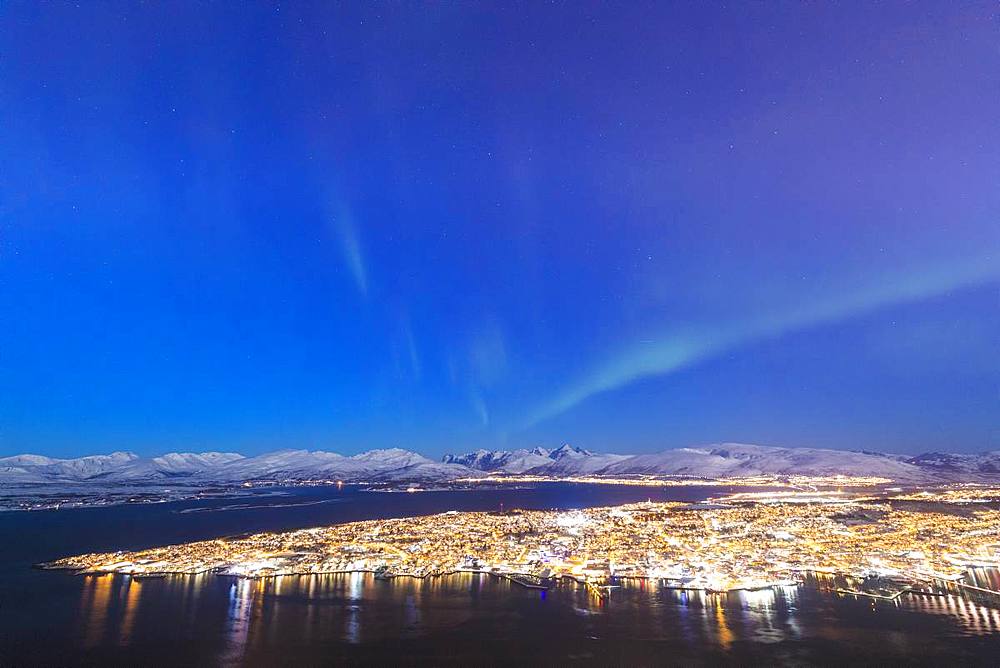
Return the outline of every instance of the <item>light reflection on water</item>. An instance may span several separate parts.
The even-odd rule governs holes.
[[[1000,610],[984,606],[956,595],[945,596],[919,596],[901,597],[899,601],[900,608],[925,614],[948,616],[957,619],[965,631],[972,635],[986,635],[1000,632]]]
[[[131,577],[124,578],[121,595],[124,599],[123,618],[120,627],[119,640],[119,644],[126,644],[130,639],[133,627],[136,617],[141,594],[141,581]]]
[[[227,648],[223,658],[223,663],[230,664],[240,663],[244,655],[251,622],[251,610],[257,582],[245,579],[236,579],[229,588],[229,604],[226,629]]]
[[[366,575],[359,573],[353,573],[347,576],[348,580],[348,599],[350,603],[345,621],[345,628],[344,639],[353,644],[360,642],[361,636],[361,610],[360,603],[362,596],[362,590],[364,579]]]
[[[111,575],[87,577],[86,585],[83,590],[81,617],[86,622],[83,624],[85,631],[84,647],[92,647],[96,645],[102,640],[109,612],[112,585],[116,578]]]
[[[819,638],[839,640],[849,637],[853,616],[865,614],[888,616],[909,613],[949,619],[959,636],[1000,634],[1000,611],[956,596],[902,596],[896,603],[855,601],[820,592],[816,587],[787,587],[720,594],[666,588],[643,580],[628,580],[605,600],[586,587],[565,582],[550,590],[532,590],[483,574],[458,574],[442,578],[377,580],[369,573],[284,577],[255,580],[208,575],[137,579],[124,576],[81,576],[79,634],[84,649],[109,644],[140,646],[163,635],[166,626],[186,628],[189,635],[217,643],[213,661],[226,665],[258,662],[276,648],[335,642],[359,645],[461,632],[469,624],[484,623],[500,636],[523,634],[563,616],[557,623],[588,641],[671,640],[693,647],[707,645],[724,652],[746,643],[766,645]],[[885,638],[905,649],[911,639],[892,622]],[[978,582],[993,583],[994,573],[980,573]]]

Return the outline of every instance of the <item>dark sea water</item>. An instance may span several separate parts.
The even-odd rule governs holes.
[[[1000,665],[1000,611],[953,597],[919,598],[903,596],[895,603],[839,597],[809,586],[763,592],[717,595],[672,591],[638,582],[613,591],[609,600],[601,601],[580,586],[564,584],[542,593],[482,574],[382,581],[363,574],[243,580],[212,575],[137,579],[121,576],[80,576],[31,569],[33,563],[87,551],[143,547],[262,530],[292,529],[361,519],[497,508],[568,508],[646,500],[701,500],[720,488],[649,488],[548,484],[531,489],[451,492],[383,493],[331,488],[301,488],[248,498],[0,515],[0,665],[331,665],[344,663],[382,665],[814,665]],[[977,573],[982,584],[998,589],[995,572]]]

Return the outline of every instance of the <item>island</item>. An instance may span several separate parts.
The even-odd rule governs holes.
[[[448,512],[427,516],[363,521],[277,533],[269,532],[139,550],[84,554],[38,565],[44,568],[73,570],[80,574],[111,573],[142,577],[206,573],[251,578],[371,571],[379,578],[440,576],[458,572],[490,573],[532,587],[546,587],[568,579],[599,591],[621,579],[640,578],[659,582],[662,586],[720,592],[798,585],[805,577],[840,576],[856,583],[872,579],[896,584],[891,592],[857,586],[843,591],[871,596],[895,596],[904,591],[932,594],[947,589],[966,595],[973,591],[963,578],[971,567],[1000,567],[1000,489],[970,489],[866,496],[842,492],[784,492],[735,494],[701,503],[649,502],[575,510],[510,510],[503,512]],[[1000,596],[986,589],[977,593],[995,605]]]

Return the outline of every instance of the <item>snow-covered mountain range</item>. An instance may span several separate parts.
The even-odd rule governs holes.
[[[0,482],[75,482],[93,480],[118,481],[145,480],[188,477],[217,468],[244,458],[241,454],[210,452],[202,453],[170,453],[159,457],[143,458],[128,452],[115,452],[108,455],[94,455],[71,459],[59,459],[29,454],[0,458]]]
[[[352,456],[323,451],[281,450],[248,458],[236,453],[172,453],[156,457],[141,457],[127,451],[64,460],[28,454],[0,458],[0,487],[65,483],[97,483],[116,484],[159,483],[198,485],[264,480],[288,481],[341,480],[348,482],[442,482],[491,474],[526,474],[556,476],[585,475],[611,476],[642,475],[676,475],[717,478],[764,475],[835,475],[877,476],[905,482],[1000,479],[1000,451],[973,454],[929,453],[911,457],[870,452],[804,448],[789,448],[727,443],[701,447],[673,449],[654,454],[633,455],[599,454],[566,444],[554,450],[539,448],[504,451],[479,450],[462,455],[445,455],[441,463],[399,448],[375,450]]]
[[[463,455],[446,455],[444,461],[491,473],[550,475],[554,476],[587,474],[600,476],[665,475],[717,478],[769,475],[828,475],[877,476],[905,482],[922,482],[1000,478],[1000,451],[971,454],[928,453],[914,457],[873,452],[807,448],[787,448],[734,443],[725,443],[700,447],[672,449],[653,454],[629,455],[596,454],[567,445],[551,452],[543,449],[504,451],[479,450]]]
[[[479,473],[467,467],[437,462],[415,453],[400,449],[383,449],[350,456],[325,451],[281,450],[249,458],[236,453],[174,453],[152,458],[144,458],[128,452],[117,452],[74,459],[55,459],[37,455],[19,455],[0,459],[0,484],[76,483],[85,482],[120,484],[139,482],[170,482],[178,484],[233,483],[256,480],[308,481],[316,479],[354,481],[439,481],[450,480]]]

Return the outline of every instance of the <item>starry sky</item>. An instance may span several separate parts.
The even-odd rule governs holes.
[[[113,451],[324,449],[347,453],[394,445],[428,453],[571,443],[597,450],[634,453],[720,441],[906,452],[1000,450],[1000,20],[995,3],[514,3],[41,3],[0,3],[0,456],[24,451],[66,457]]]

